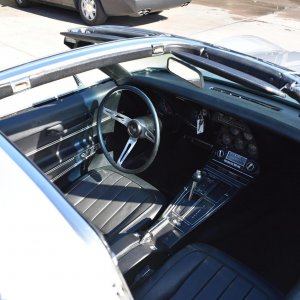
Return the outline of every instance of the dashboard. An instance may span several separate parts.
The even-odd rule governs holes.
[[[197,88],[181,79],[166,72],[153,70],[152,72],[141,72],[127,79],[124,83],[140,88],[149,96],[157,110],[163,124],[162,134],[174,130],[183,123],[186,127],[186,132],[181,132],[206,147],[216,161],[236,170],[251,175],[255,175],[263,165],[266,154],[265,146],[260,149],[259,144],[265,145],[269,140],[269,133],[274,133],[289,140],[300,141],[299,120],[299,108],[285,103],[276,97],[239,86],[212,80],[205,80],[205,85],[203,89]],[[197,122],[200,111],[204,112],[204,131],[197,135]],[[261,134],[266,130],[266,140]],[[163,119],[171,122],[166,126]]]
[[[172,97],[177,99],[184,98],[205,108],[218,112],[222,112],[229,116],[233,116],[244,121],[248,124],[255,124],[255,126],[260,127],[295,141],[300,142],[299,105],[288,103],[277,97],[250,89],[238,85],[211,79],[205,78],[205,85],[202,90],[177,77],[161,70],[153,70],[150,72],[141,72],[129,78],[123,83],[136,86],[145,91],[150,91],[149,96],[151,100],[155,100],[151,93],[160,94],[164,97],[171,106],[173,105],[173,99],[169,101],[168,97]],[[168,114],[172,113],[172,109],[166,103],[165,110]]]
[[[230,168],[248,175],[253,176],[257,174],[259,170],[258,160],[259,154],[258,146],[253,132],[248,124],[242,120],[225,113],[206,108],[182,97],[170,96],[172,97],[166,97],[157,94],[152,96],[159,116],[163,119],[173,119],[173,123],[177,126],[182,125],[185,136],[193,142],[206,148],[211,152],[211,156],[214,161],[226,166]]]

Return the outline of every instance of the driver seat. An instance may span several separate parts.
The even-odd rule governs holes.
[[[164,196],[154,187],[137,176],[130,174],[125,174],[111,167],[105,167],[97,169],[93,169],[79,179],[66,194],[66,198],[70,204],[74,207],[83,218],[104,235],[109,243],[111,243],[118,239],[123,234],[137,232],[149,226],[151,222],[158,214],[166,202]]]

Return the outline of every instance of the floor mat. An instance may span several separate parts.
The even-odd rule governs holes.
[[[282,185],[278,191],[274,187],[278,186],[275,181],[263,184],[261,187],[266,189],[260,192],[260,196],[256,199],[254,206],[258,206],[259,201],[264,200],[260,197],[264,195],[269,198],[264,203],[263,213],[249,225],[230,238],[228,238],[219,245],[225,252],[247,265],[257,273],[283,292],[287,293],[300,278],[300,205],[296,198],[299,194],[295,191],[296,181],[289,180],[288,184]],[[269,189],[271,185],[273,189]]]

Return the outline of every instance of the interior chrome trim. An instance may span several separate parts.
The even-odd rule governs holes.
[[[59,169],[65,165],[73,161],[78,155],[77,153],[76,155],[75,155],[67,160],[65,161],[64,161],[53,168],[45,172],[46,175],[48,175],[53,172]]]
[[[72,165],[68,168],[62,172],[58,175],[50,179],[51,182],[54,182],[61,177],[74,168],[82,163],[82,161],[78,161],[78,162]]]
[[[74,168],[79,165],[86,159],[93,155],[94,154],[92,154],[88,155],[85,159],[82,159],[73,164],[68,168],[63,171],[54,177],[49,180],[52,182],[53,182],[60,178],[61,177]],[[70,160],[75,160],[76,158],[76,156],[75,156]],[[53,170],[53,169],[51,170],[47,172],[49,172]],[[61,164],[60,167],[62,166]],[[48,173],[47,175],[49,175]]]
[[[234,168],[229,165],[223,163],[213,158],[212,161],[216,163],[226,167],[230,169],[235,171],[236,172],[242,174],[247,177],[253,179],[254,177],[244,172]]]
[[[100,145],[98,144],[94,144],[87,147],[82,151],[78,153],[72,157],[58,165],[44,173],[48,176],[53,172],[54,172],[62,168],[69,163],[71,163],[75,160],[76,162],[68,167],[68,168],[64,170],[60,173],[54,177],[49,180],[53,182],[58,179],[74,168],[79,165],[84,161],[94,155],[96,152],[100,147]],[[90,153],[83,158],[81,155],[83,153],[87,151]],[[77,160],[76,158],[81,158]]]
[[[83,128],[77,131],[63,137],[61,137],[58,139],[52,142],[41,147],[31,151],[25,154],[28,158],[29,157],[56,144],[61,142],[74,136],[93,127],[97,126],[97,122],[94,122],[94,123]],[[102,124],[112,118],[109,117],[107,117],[102,119]]]
[[[94,123],[83,128],[77,131],[63,137],[61,137],[58,139],[52,142],[34,150],[27,153],[25,155],[28,157],[32,156],[32,155],[37,153],[45,149],[63,141],[78,134],[91,128],[97,125],[95,121]]]

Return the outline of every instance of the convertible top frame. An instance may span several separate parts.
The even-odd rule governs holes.
[[[116,41],[97,45],[93,45],[65,52],[41,59],[18,66],[4,71],[0,73],[0,99],[7,97],[15,93],[42,85],[47,83],[93,69],[116,64],[122,62],[159,55],[170,53],[175,50],[192,51],[199,52],[202,47],[202,43],[190,43],[190,41],[181,38],[169,37],[154,37],[152,38],[142,38]]]
[[[247,79],[241,84],[249,84],[249,77],[255,81],[253,85],[267,92],[275,94],[285,98],[285,92],[299,102],[300,100],[300,77],[295,72],[280,66],[276,65],[264,60],[211,44],[191,39],[186,39],[192,42],[201,43],[202,45],[200,52],[192,53],[202,59],[204,63],[200,66],[206,70],[211,69],[209,65],[220,65],[216,68],[218,74],[228,79],[226,76],[229,72],[221,72],[225,69],[231,68],[232,69],[229,73],[233,74],[237,82],[243,81],[243,77]],[[67,32],[61,32],[65,37],[64,43],[72,49],[95,43],[101,43],[119,40],[146,37],[170,37],[183,38],[178,36],[150,30],[121,26],[116,26],[106,25],[108,26],[81,27],[72,29]]]
[[[0,99],[21,91],[31,88],[96,68],[100,68],[131,60],[171,53],[179,50],[183,52],[191,53],[200,57],[207,61],[206,66],[210,62],[215,62],[222,66],[226,66],[237,72],[236,77],[240,78],[241,72],[250,75],[258,80],[263,81],[256,87],[283,97],[285,92],[296,100],[300,102],[300,77],[291,71],[247,55],[198,41],[152,31],[118,26],[99,26],[73,29],[66,33],[62,33],[65,37],[65,44],[73,48],[83,45],[93,45],[58,54],[0,72]]]

